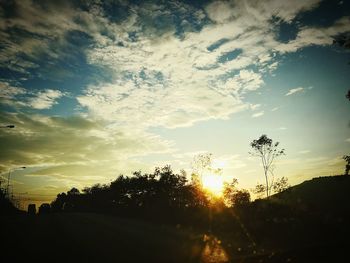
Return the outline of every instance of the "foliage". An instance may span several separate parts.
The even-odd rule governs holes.
[[[258,183],[253,190],[252,190],[254,194],[256,194],[260,199],[262,196],[266,191],[266,186],[262,184]]]
[[[288,189],[289,187],[290,189],[290,184],[288,182],[288,178],[284,177],[280,177],[282,178],[279,178],[275,181],[273,185],[273,189],[274,193],[279,193],[284,191]]]
[[[288,182],[288,178],[284,177],[280,177],[282,178],[278,178],[273,182],[272,189],[273,193],[275,194],[280,193],[290,188],[290,184]],[[252,191],[253,191],[254,195],[255,193],[260,199],[264,193],[265,191],[266,193],[266,186],[263,184],[258,183]]]
[[[201,184],[204,171],[207,170],[211,170],[212,158],[212,154],[210,153],[202,153],[204,154],[199,154],[194,157],[192,164],[193,174],[194,174],[198,175],[199,183]]]
[[[179,220],[186,218],[190,218],[189,213],[197,213],[193,218],[199,215],[203,209],[208,208],[208,199],[196,181],[188,182],[185,173],[175,174],[169,165],[161,168],[156,168],[152,174],[143,174],[140,172],[136,172],[130,177],[121,175],[108,185],[102,185],[98,184],[83,189],[81,194],[77,188],[73,188],[66,193],[58,194],[56,199],[52,202],[51,206],[53,211],[83,211],[98,212],[118,214],[125,216],[136,216],[150,219]]]
[[[224,188],[224,197],[226,204],[227,204],[232,207],[241,207],[249,203],[250,203],[250,193],[246,190],[242,189],[242,190],[237,189],[238,180],[234,178],[231,183],[225,183]]]
[[[279,149],[279,142],[274,143],[272,139],[268,138],[266,135],[262,135],[259,139],[252,141],[250,145],[254,152],[249,152],[252,156],[256,156],[260,158],[263,166],[264,173],[266,186],[265,190],[267,198],[270,194],[273,185],[273,176],[274,162],[276,158],[280,156],[285,154],[285,149]]]

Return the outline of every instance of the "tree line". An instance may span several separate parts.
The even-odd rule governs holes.
[[[170,166],[165,166],[161,168],[157,168],[151,173],[134,172],[131,177],[121,175],[108,185],[97,184],[90,187],[83,188],[81,192],[75,187],[65,193],[58,194],[56,199],[51,204],[52,211],[72,211],[97,212],[117,214],[125,216],[133,216],[142,217],[150,219],[166,219],[177,222],[189,218],[189,214],[201,217],[209,205],[209,199],[205,192],[201,190],[196,180],[188,181],[185,172],[178,174],[174,173]]]
[[[51,204],[51,210],[56,211],[64,211],[97,212],[118,214],[128,216],[144,217],[150,219],[163,219],[180,221],[190,218],[194,220],[207,217],[208,210],[212,207],[241,207],[247,205],[251,200],[250,191],[238,188],[238,181],[235,177],[232,181],[224,184],[222,196],[218,197],[211,194],[203,188],[202,181],[203,174],[208,171],[212,174],[221,173],[220,169],[211,168],[212,157],[210,153],[196,155],[193,161],[191,179],[188,179],[185,171],[181,171],[180,174],[174,173],[170,166],[165,166],[161,168],[157,168],[151,173],[134,172],[132,177],[121,175],[108,185],[97,184],[90,187],[86,187],[80,191],[75,187],[65,193],[58,194],[56,199]],[[274,160],[284,153],[284,149],[278,149],[279,142],[275,143],[264,134],[258,140],[254,140],[251,144],[253,151],[252,155],[257,156],[262,160],[266,185],[259,184],[252,191],[258,195],[265,191],[267,197],[273,192],[280,192],[289,187],[288,179],[283,177],[274,181],[273,172]]]

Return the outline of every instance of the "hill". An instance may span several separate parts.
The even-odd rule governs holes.
[[[294,186],[281,193],[272,196],[272,200],[285,204],[295,209],[307,212],[320,214],[324,216],[329,216],[338,214],[345,215],[349,215],[350,211],[350,206],[346,205],[350,202],[350,176],[340,175],[336,176],[317,177]]]

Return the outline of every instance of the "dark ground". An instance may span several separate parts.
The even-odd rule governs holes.
[[[61,213],[36,216],[19,215],[0,216],[1,226],[1,262],[17,262],[35,260],[30,262],[42,261],[49,262],[163,262],[247,262],[267,262],[271,263],[284,262],[349,262],[348,252],[350,248],[347,242],[342,243],[337,236],[325,243],[324,242],[307,245],[300,245],[296,242],[293,249],[281,249],[267,252],[259,249],[254,253],[246,254],[235,246],[230,246],[229,235],[224,235],[222,240],[199,233],[187,228],[152,224],[132,219],[124,219],[112,216],[82,213]]]

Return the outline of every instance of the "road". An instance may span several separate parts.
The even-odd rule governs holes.
[[[0,256],[1,262],[36,262],[40,261],[51,262],[119,262],[124,263],[131,262],[198,263],[210,263],[239,262],[250,263],[265,262],[269,263],[290,262],[343,262],[347,252],[347,242],[335,245],[321,245],[295,248],[271,253],[243,254],[216,237],[197,233],[187,228],[162,225],[131,219],[120,218],[112,216],[82,213],[63,213],[35,216],[20,215],[14,216],[0,216],[1,236]]]
[[[1,217],[1,223],[2,249],[1,258],[6,258],[14,262],[22,260],[39,259],[49,262],[168,262],[204,262],[201,258],[206,245],[202,235],[192,233],[179,227],[164,226],[128,219],[124,219],[111,216],[91,214],[78,214],[69,213],[65,214],[52,214],[37,216],[15,216]],[[209,257],[208,262],[213,261]]]

